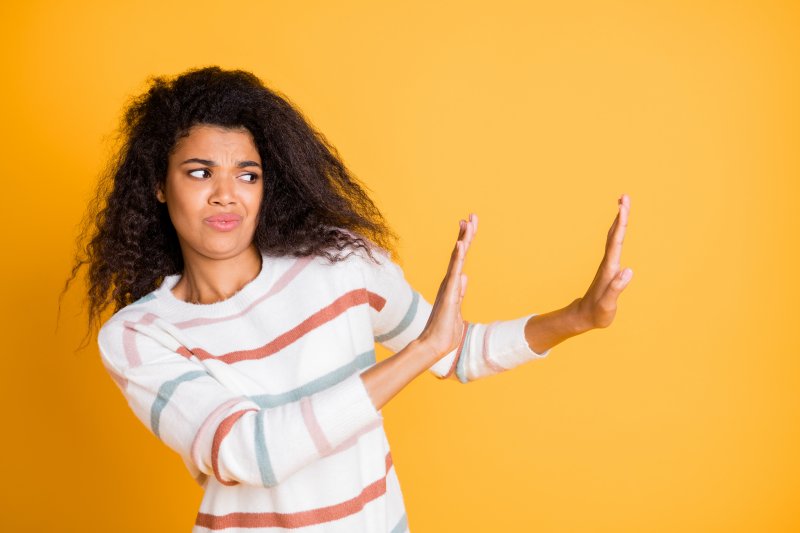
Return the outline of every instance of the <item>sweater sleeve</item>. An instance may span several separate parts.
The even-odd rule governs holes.
[[[428,369],[439,379],[450,378],[464,383],[511,369],[530,360],[547,357],[551,349],[538,354],[531,349],[524,335],[525,324],[536,313],[517,318],[489,323],[465,322],[464,334],[458,347],[444,356]],[[365,277],[368,291],[377,295],[383,300],[383,307],[379,310],[372,309],[374,339],[393,352],[400,350],[421,334],[431,313],[432,305],[406,281],[402,268],[380,249],[380,253],[374,253],[378,263],[365,259],[367,264]]]
[[[212,475],[221,483],[227,485],[243,484],[266,487],[277,485],[308,464],[349,447],[361,433],[381,424],[382,416],[372,402],[358,371],[328,388],[274,407],[261,407],[225,378],[222,364],[214,360],[203,361],[190,354],[170,335],[144,320],[134,321],[113,320],[106,323],[99,332],[98,341],[103,364],[119,387],[137,418],[158,438],[179,455],[198,481]]]

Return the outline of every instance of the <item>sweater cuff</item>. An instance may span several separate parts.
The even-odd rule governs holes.
[[[498,322],[495,326],[489,341],[489,353],[492,359],[506,369],[511,369],[529,360],[546,357],[552,349],[548,349],[541,353],[534,352],[530,347],[525,336],[525,326],[530,318],[538,314],[534,313],[517,319]]]
[[[331,445],[335,447],[350,438],[360,430],[369,425],[383,418],[381,413],[376,409],[359,373],[355,373],[344,380],[335,385],[317,393],[313,397],[313,410],[321,430]]]
[[[457,347],[443,356],[429,368],[437,377],[442,378],[448,377],[460,347]]]

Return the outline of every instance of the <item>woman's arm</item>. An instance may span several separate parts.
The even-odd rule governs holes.
[[[528,360],[546,356],[551,348],[569,338],[592,329],[608,327],[615,316],[617,298],[630,281],[632,272],[629,268],[620,272],[619,264],[630,205],[629,196],[622,195],[616,217],[608,233],[605,256],[590,287],[582,298],[577,298],[565,307],[551,312],[530,316],[523,324],[521,320],[498,322],[489,325],[463,322],[460,315],[460,308],[466,286],[466,277],[461,274],[466,251],[477,229],[478,221],[476,215],[462,222],[458,241],[426,326],[421,335],[395,354],[362,373],[369,394],[379,409],[417,376],[434,366],[439,368],[440,378],[454,375],[463,383],[512,368]],[[389,278],[395,284],[408,288],[397,292],[411,293],[408,309],[389,334],[380,335],[376,339],[397,345],[411,334],[420,314],[425,312],[427,303],[407,285],[398,267]],[[430,345],[428,332],[432,321],[454,321],[447,332],[450,343]],[[454,331],[460,331],[458,344],[452,344]],[[453,280],[462,279],[460,286]],[[451,370],[440,371],[445,367]]]
[[[202,361],[190,354],[169,331],[169,326],[156,317],[127,320],[113,317],[100,330],[98,342],[103,363],[119,387],[137,418],[160,440],[180,455],[195,476],[199,471],[226,485],[242,484],[265,487],[278,485],[308,464],[347,449],[356,443],[358,436],[379,426],[383,416],[375,409],[358,373],[354,372],[330,386],[298,398],[292,394],[283,397],[273,405],[263,406],[222,372],[227,365],[210,360]]]
[[[540,353],[548,351],[553,347],[569,338],[585,332],[591,329],[582,318],[579,311],[580,297],[563,308],[542,314],[538,314],[529,318],[524,327],[524,336],[531,350]]]

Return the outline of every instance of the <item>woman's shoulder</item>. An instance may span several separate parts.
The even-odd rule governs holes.
[[[130,328],[132,324],[145,323],[152,319],[156,318],[156,289],[125,306],[117,310],[107,319],[102,323],[98,332],[98,342],[112,338],[120,337],[125,330]]]
[[[349,268],[358,271],[360,278],[367,288],[372,291],[377,290],[381,291],[394,290],[404,291],[407,284],[402,266],[396,260],[390,251],[373,243],[369,242],[366,246],[348,245],[342,252],[340,264],[342,268]]]
[[[324,264],[345,269],[350,268],[357,269],[362,271],[371,272],[391,267],[395,264],[390,252],[383,248],[369,241],[365,240],[363,245],[354,243],[349,243],[331,252],[335,259],[325,256],[318,256],[318,261]]]

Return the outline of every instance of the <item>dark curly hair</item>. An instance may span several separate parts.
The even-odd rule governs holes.
[[[129,100],[120,122],[116,147],[101,176],[94,199],[87,210],[78,241],[78,251],[62,296],[83,265],[88,265],[89,333],[99,322],[101,313],[113,302],[115,312],[157,288],[166,276],[183,271],[183,260],[179,242],[165,205],[156,200],[156,187],[165,183],[169,155],[177,142],[196,124],[213,125],[234,129],[246,128],[252,135],[263,164],[263,198],[254,237],[255,244],[265,255],[321,255],[334,262],[349,256],[341,251],[355,247],[363,248],[370,257],[373,245],[392,252],[397,238],[363,187],[342,162],[337,151],[285,96],[269,88],[251,72],[210,67],[191,69],[172,78],[164,76],[149,76],[149,90]]]

